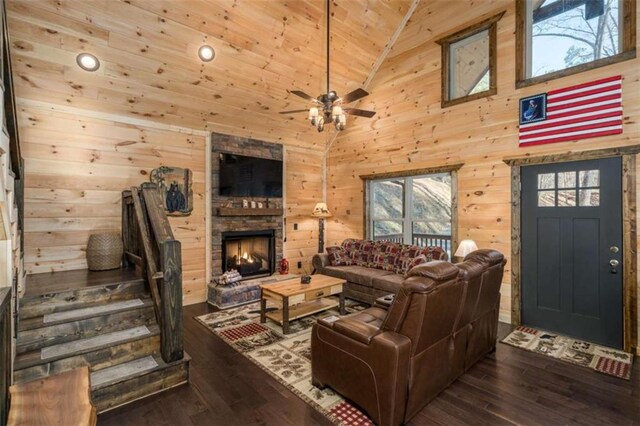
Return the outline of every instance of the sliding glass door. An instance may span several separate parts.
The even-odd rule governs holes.
[[[369,228],[369,238],[376,240],[386,240],[422,246],[440,246],[451,255],[451,173],[440,173],[427,175],[375,180],[369,180],[368,187],[370,204],[368,214]]]

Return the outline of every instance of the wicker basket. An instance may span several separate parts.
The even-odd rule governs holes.
[[[94,234],[90,236],[87,247],[86,254],[88,269],[92,271],[98,271],[115,269],[120,267],[123,254],[123,245],[121,237],[119,233],[105,233],[101,234]]]

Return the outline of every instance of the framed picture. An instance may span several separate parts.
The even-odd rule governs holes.
[[[150,180],[157,185],[158,189],[163,200],[166,213],[170,216],[189,216],[193,210],[192,174],[191,169],[163,166],[151,171]]]
[[[520,99],[519,108],[519,121],[520,125],[546,120],[546,109],[547,97],[546,93],[536,95]]]

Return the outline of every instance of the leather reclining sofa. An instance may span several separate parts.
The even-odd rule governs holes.
[[[455,265],[445,261],[434,261],[412,268],[390,307],[375,306],[332,322],[321,318],[312,328],[312,383],[321,388],[328,386],[356,404],[379,426],[399,425],[407,422],[427,404],[475,363],[494,350],[496,343],[501,283],[506,262],[502,254],[493,250],[478,250],[466,256],[464,262]]]

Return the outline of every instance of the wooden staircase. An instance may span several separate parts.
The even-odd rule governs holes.
[[[91,392],[92,400],[99,413],[178,385],[188,381],[189,356],[170,362],[164,362],[161,347],[161,330],[154,311],[154,303],[144,278],[129,278],[124,280],[42,295],[27,295],[20,300],[20,316],[14,368],[14,382],[21,383],[43,378],[84,366],[89,366],[91,374]]]

